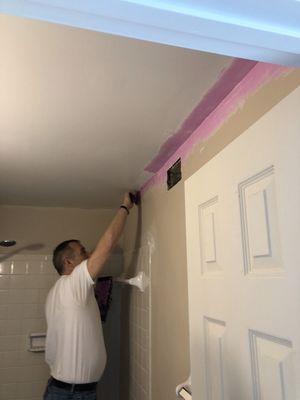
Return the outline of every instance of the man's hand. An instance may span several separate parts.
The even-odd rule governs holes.
[[[130,198],[129,192],[128,192],[126,193],[125,194],[123,200],[122,205],[126,206],[129,209],[131,209],[133,206],[134,205]]]

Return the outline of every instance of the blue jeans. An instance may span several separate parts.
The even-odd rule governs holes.
[[[50,380],[49,379],[44,395],[43,400],[97,400],[96,390],[80,391],[75,391],[73,392],[69,389],[60,388],[49,384]]]

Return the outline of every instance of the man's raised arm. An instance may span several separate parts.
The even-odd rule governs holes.
[[[87,262],[87,267],[90,275],[92,279],[96,279],[100,274],[103,267],[105,263],[111,254],[121,235],[124,229],[129,210],[134,206],[130,198],[129,193],[126,193],[124,197],[123,202],[109,226],[103,235],[100,239],[95,249],[89,258]]]

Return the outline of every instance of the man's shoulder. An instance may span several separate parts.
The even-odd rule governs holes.
[[[88,271],[87,263],[88,259],[86,259],[76,266],[70,275],[67,275],[67,277],[71,280],[75,279],[74,280],[78,279],[81,282],[86,281],[89,283],[93,283],[93,281]]]

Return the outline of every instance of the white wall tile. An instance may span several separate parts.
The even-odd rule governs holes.
[[[28,348],[29,341],[28,336],[29,335],[20,335],[19,338],[19,345],[18,349],[21,351],[27,350]]]
[[[35,316],[33,317],[38,318],[45,318],[45,305],[44,303],[42,304],[37,304],[37,312]]]
[[[147,331],[149,330],[149,311],[148,311],[141,309],[141,327]]]
[[[141,343],[142,348],[146,349],[149,348],[150,343],[149,342],[149,334],[151,333],[145,330],[142,330],[141,341],[140,345]]]
[[[150,400],[151,396],[150,391],[150,333],[151,292],[149,287],[143,293],[135,288],[131,288],[130,309],[130,322],[129,326],[130,336],[130,351],[131,355],[130,362],[130,400]],[[135,272],[144,271],[149,278],[150,269],[149,262],[150,259],[148,246],[144,246],[134,252],[127,252],[125,255],[126,262],[135,263]]]
[[[9,258],[9,260],[12,261],[42,261],[47,260],[49,259],[49,255],[30,254],[17,254]]]
[[[9,320],[5,321],[7,325],[7,334],[8,336],[13,335],[21,335],[22,333],[22,328],[21,330],[22,325],[22,321],[19,319],[11,319],[13,320]]]
[[[44,361],[45,353],[32,353],[27,351],[29,339],[28,332],[43,332],[47,329],[44,317],[44,304],[47,293],[58,276],[51,264],[51,258],[45,256],[31,255],[17,255],[2,263],[0,270],[0,333],[1,337],[0,344],[0,399],[7,400],[41,400],[49,374],[48,367]]]
[[[9,292],[9,301],[8,299],[9,304],[20,304],[37,303],[38,301],[39,294],[38,289],[23,289],[19,288],[21,289],[10,289]]]
[[[28,399],[32,398],[33,391],[32,388],[32,382],[24,382],[22,383],[17,383],[16,386],[16,398]]]
[[[43,261],[41,264],[41,273],[52,274],[57,274],[57,273],[52,263],[52,261]]]
[[[31,333],[45,332],[46,330],[46,322],[44,318],[40,319],[23,319],[22,322],[22,331],[21,331],[23,335],[28,335]]]
[[[40,288],[49,289],[53,286],[54,282],[54,276],[49,274],[41,274],[38,276],[39,282],[38,286],[36,286],[34,287]]]
[[[0,319],[0,337],[3,336],[7,336],[7,321],[6,319],[2,319],[1,321]],[[0,339],[1,341],[1,337]]]
[[[40,306],[37,304],[24,304],[23,307],[23,318],[25,319],[30,318],[32,319],[37,318],[41,318],[44,316],[39,316],[38,306]]]
[[[28,274],[25,278],[26,282],[26,286],[25,287],[30,289],[32,288],[37,289],[42,288],[41,284],[40,283],[40,274]]]
[[[24,273],[24,275],[12,275],[10,278],[10,288],[13,289],[23,289],[28,287],[27,277]]]
[[[40,274],[42,270],[42,261],[35,260],[37,261],[28,261],[27,273],[31,275],[34,274]]]
[[[8,306],[6,305],[0,305],[0,320],[3,319],[7,319],[8,315]]]
[[[20,367],[6,367],[8,368],[4,368],[0,369],[0,384],[11,383],[16,383],[22,381],[23,378],[24,380],[24,374],[23,376],[24,370],[24,368]]]
[[[9,383],[11,384],[5,383],[7,384],[0,384],[0,399],[7,400],[15,400],[16,398],[16,387],[15,383]]]
[[[28,266],[28,262],[24,260],[20,261],[13,261],[13,264],[11,268],[11,274],[21,274],[23,275],[27,273]]]
[[[0,347],[0,352],[10,351],[19,350],[20,348],[20,336],[3,336],[2,338],[1,336]]]
[[[0,368],[15,367],[19,366],[20,356],[20,352],[18,351],[7,351],[3,352],[0,352]]]
[[[0,304],[3,305],[7,304],[8,300],[8,289],[0,289]]]
[[[45,380],[46,382],[46,377],[49,376],[49,369],[45,363],[44,365],[32,366],[29,368],[25,366],[19,367],[12,367],[4,368],[0,369],[0,384],[9,383],[23,383],[35,381],[40,381]]]
[[[6,275],[10,275],[12,270],[13,262],[9,261],[4,261],[0,263],[0,274]]]
[[[141,354],[141,366],[143,369],[147,369],[148,367],[148,360],[146,356],[146,350],[143,348],[142,347]]]
[[[17,304],[8,304],[7,309],[8,307],[7,318],[8,319],[22,319],[23,315],[23,303],[19,303]]]
[[[49,291],[49,289],[38,289],[38,299],[37,303],[40,304],[45,304],[46,299]]]
[[[31,352],[27,350],[21,350],[19,353],[19,365],[21,366],[25,366],[40,365],[44,365],[45,361],[45,353],[43,352],[37,353],[39,352]]]
[[[49,366],[45,363],[41,364],[43,365],[34,365],[29,368],[23,367],[24,369],[24,380],[22,381],[41,381],[48,378],[50,375]]]
[[[0,289],[7,289],[9,288],[10,276],[6,275],[0,275]]]
[[[37,396],[40,400],[42,397],[46,386],[46,382],[45,380],[38,382],[26,382],[18,383],[16,384],[16,388],[15,395],[17,399],[28,399],[32,400],[31,399]]]
[[[43,394],[45,390],[47,382],[47,380],[43,379],[42,381],[36,382],[32,382],[32,395],[37,398],[40,399],[43,397]]]

